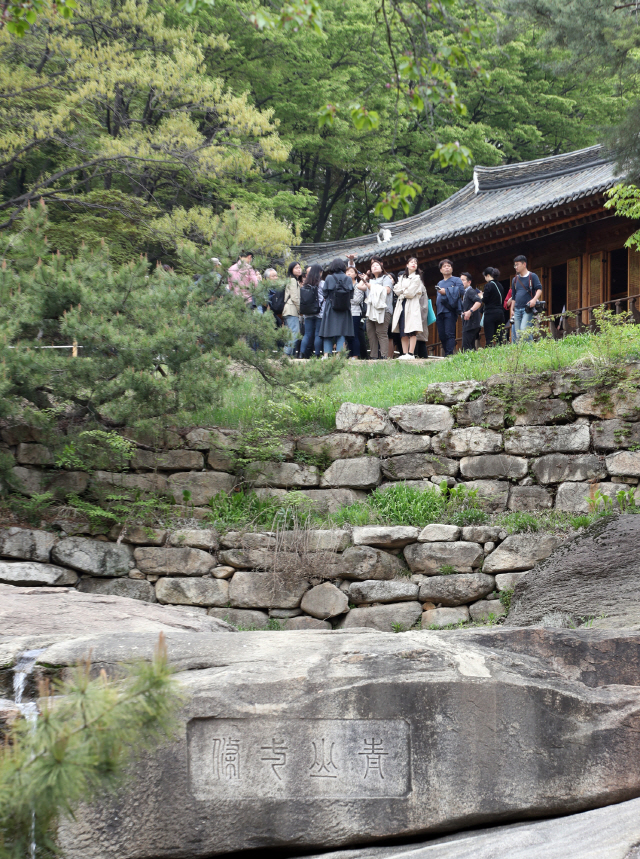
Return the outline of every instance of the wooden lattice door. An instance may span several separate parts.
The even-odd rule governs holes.
[[[604,300],[603,287],[604,264],[603,253],[598,253],[590,254],[589,259],[588,286],[588,293],[587,306],[593,306],[601,304]]]

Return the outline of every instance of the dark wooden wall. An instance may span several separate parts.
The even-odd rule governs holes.
[[[497,267],[501,273],[500,279],[507,288],[514,273],[513,257],[522,253],[528,258],[528,267],[540,277],[549,313],[560,314],[564,308],[574,310],[599,304],[610,300],[633,296],[640,293],[640,254],[633,249],[625,250],[624,245],[629,236],[640,227],[639,223],[603,212],[601,217],[591,222],[532,238],[522,235],[509,244],[497,250],[486,252],[481,243],[466,250],[440,248],[437,260],[429,252],[429,248],[418,249],[416,253],[423,271],[428,294],[435,306],[435,284],[441,279],[438,267],[438,259],[448,257],[454,264],[454,275],[460,275],[464,270],[470,272],[476,285],[481,286],[484,282],[481,271],[488,266]],[[398,273],[404,261],[395,258],[387,268]],[[438,341],[436,325],[430,327],[430,344]]]

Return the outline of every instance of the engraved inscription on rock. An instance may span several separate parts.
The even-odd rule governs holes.
[[[191,788],[196,799],[207,799],[349,797],[367,798],[404,796],[410,792],[410,733],[408,723],[403,720],[245,719],[224,719],[202,718],[190,720],[188,727],[188,751]]]

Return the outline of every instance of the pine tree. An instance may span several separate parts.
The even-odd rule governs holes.
[[[68,681],[52,685],[41,685],[39,702],[40,713],[36,722],[18,719],[9,730],[0,746],[0,859],[23,859],[34,854],[40,859],[56,856],[56,825],[63,816],[70,816],[81,802],[90,802],[103,797],[122,784],[129,766],[141,751],[151,749],[174,735],[181,697],[168,664],[165,645],[161,636],[152,661],[132,666],[120,681],[109,680],[104,672],[92,680],[89,662],[76,667]],[[35,853],[30,847],[35,840]]]
[[[209,252],[182,257],[183,272],[151,268],[144,256],[127,264],[114,264],[106,245],[95,251],[84,248],[76,259],[48,252],[47,215],[43,205],[26,212],[19,232],[5,238],[0,247],[0,323],[2,334],[0,345],[0,417],[19,413],[37,420],[54,415],[76,423],[86,420],[105,426],[134,425],[140,421],[189,425],[193,412],[220,402],[223,392],[234,381],[229,368],[235,364],[258,372],[268,383],[278,386],[327,380],[342,367],[342,362],[310,362],[306,365],[284,358],[272,314],[255,314],[242,297],[227,291],[224,278],[211,270],[210,256],[216,253],[222,261],[223,272],[237,257],[233,234],[222,232]],[[71,350],[45,347],[77,345],[78,357],[72,357]]]

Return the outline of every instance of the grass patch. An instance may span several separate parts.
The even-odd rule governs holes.
[[[304,396],[273,390],[253,375],[241,375],[225,394],[222,405],[194,413],[191,417],[194,425],[216,425],[228,427],[250,426],[255,420],[257,404],[262,412],[266,402],[286,402],[289,407],[282,428],[283,432],[326,432],[334,429],[335,414],[341,403],[347,401],[385,408],[400,404],[423,401],[425,387],[432,382],[482,380],[499,373],[510,375],[518,372],[539,373],[561,369],[578,362],[605,364],[640,357],[640,326],[627,325],[608,328],[605,334],[586,334],[575,335],[556,341],[547,338],[534,342],[525,341],[472,352],[459,353],[443,361],[416,362],[378,361],[349,362],[340,375],[328,383],[320,385]]]
[[[269,530],[291,530],[323,519],[313,513],[310,499],[298,492],[288,492],[286,499],[272,498],[259,498],[253,491],[241,491],[228,494],[220,491],[209,503],[209,522],[220,530],[264,529]]]
[[[301,492],[289,492],[285,498],[258,498],[253,491],[240,491],[229,494],[221,492],[210,503],[209,523],[221,530],[263,529],[268,530],[291,530],[302,527],[337,528],[347,525],[355,526],[378,525],[408,525],[420,527],[435,523],[462,525],[484,523],[490,517],[479,507],[476,491],[459,486],[450,491],[445,485],[423,491],[399,483],[384,489],[377,489],[363,501],[342,508],[334,514],[326,515],[315,512],[311,500]]]
[[[400,483],[383,489],[377,489],[364,501],[343,508],[329,518],[334,526],[348,525],[361,526],[382,524],[389,525],[408,525],[420,527],[435,523],[462,525],[477,524],[487,521],[488,515],[479,508],[476,490],[467,490],[463,485],[451,490],[446,489],[446,484],[423,491]]]
[[[510,534],[545,532],[566,532],[588,527],[602,518],[621,512],[629,514],[640,514],[640,508],[634,505],[620,509],[599,508],[586,514],[571,514],[554,510],[542,511],[535,513],[513,512],[497,515],[492,523],[503,528]]]

